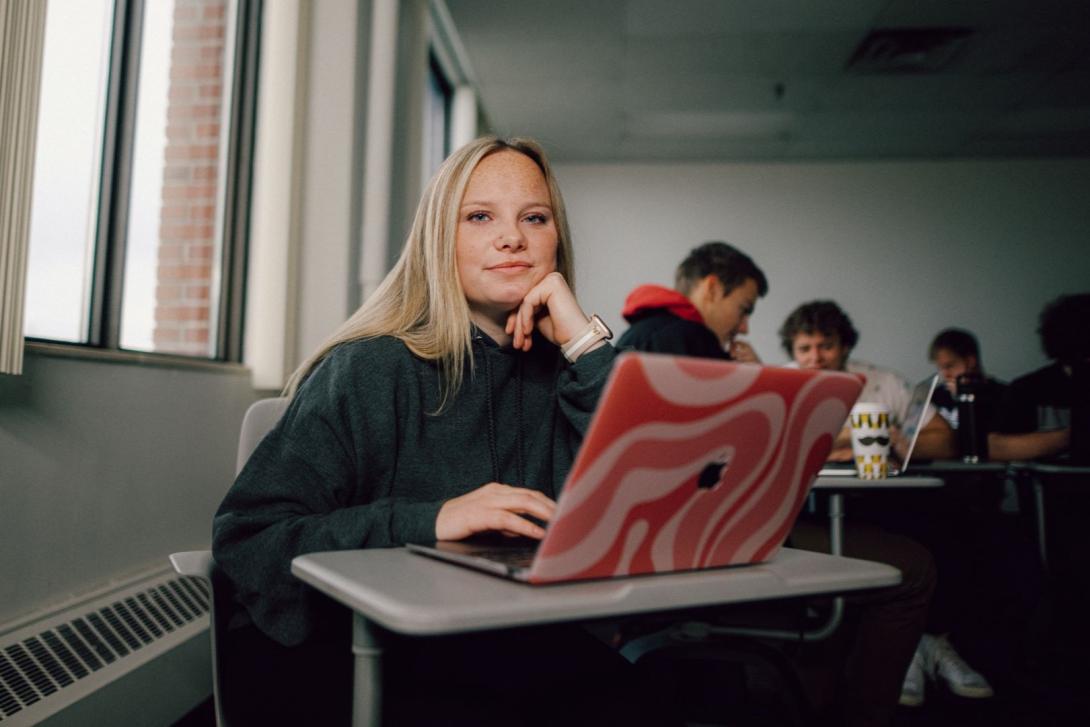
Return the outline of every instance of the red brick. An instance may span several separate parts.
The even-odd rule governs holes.
[[[159,276],[159,280],[176,281],[206,281],[211,279],[211,265],[180,265],[176,266],[164,265],[159,265],[158,272]]]
[[[165,151],[165,157],[168,161],[175,160],[180,160],[184,161],[193,160],[205,160],[216,159],[218,155],[218,145],[206,144],[191,144],[187,145],[179,144],[170,144]]]
[[[218,180],[218,169],[215,165],[207,164],[202,165],[194,165],[191,167],[193,179],[197,181]]]
[[[187,205],[178,205],[162,205],[160,212],[160,219],[174,221],[182,219],[188,219],[191,213],[191,208]]]
[[[172,107],[168,112],[168,117],[171,122],[177,122],[189,119],[204,119],[215,118],[219,115],[220,105],[215,103],[211,104],[200,104]]]
[[[164,168],[163,175],[164,182],[187,182],[192,178],[192,173],[190,167],[175,165],[169,165]]]
[[[188,210],[193,220],[198,221],[210,222],[215,220],[216,212],[216,205],[194,205]]]
[[[187,300],[196,301],[208,301],[210,297],[210,292],[211,286],[206,284],[207,285],[189,285],[185,286],[185,296]]]
[[[156,319],[162,321],[207,321],[209,310],[208,306],[166,305],[156,309]]]
[[[179,2],[175,4],[174,15],[174,21],[176,25],[180,21],[185,21],[197,19],[197,8]]]
[[[161,264],[168,261],[173,262],[183,261],[186,258],[188,253],[185,246],[176,244],[160,244],[158,251],[158,259]]]
[[[175,285],[158,284],[156,288],[156,299],[159,304],[169,301],[182,300],[186,294],[189,286]]]
[[[215,199],[217,189],[215,185],[194,185],[182,187],[165,187],[163,191],[163,196],[164,200],[171,199]]]
[[[174,28],[173,35],[175,42],[182,41],[221,39],[224,37],[224,25],[219,23],[203,24],[191,26],[185,25],[179,25]]]
[[[210,244],[202,244],[200,245],[192,245],[187,248],[186,253],[186,257],[187,261],[208,261],[212,260],[214,253],[214,246]]]
[[[195,128],[196,137],[201,141],[218,141],[220,134],[220,123],[198,123]]]
[[[182,84],[171,82],[168,94],[168,100],[173,103],[174,102],[189,101],[195,98],[198,94],[198,88],[191,84]]]
[[[202,242],[206,241],[212,237],[214,232],[213,226],[208,224],[164,224],[161,229],[161,235],[164,240],[168,240],[183,242]]]

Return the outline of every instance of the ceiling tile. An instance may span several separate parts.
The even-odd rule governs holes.
[[[846,75],[828,84],[819,106],[820,110],[918,110],[937,109],[976,112],[991,110],[1005,110],[1020,102],[1047,80],[1047,76],[1020,73],[1009,75],[983,78],[951,74],[935,75],[922,74],[918,75],[908,74],[885,76],[862,76]]]
[[[1080,0],[892,0],[874,20],[876,27],[925,27],[940,26],[1005,27],[1024,28],[1030,26],[1068,27],[1074,25],[1086,25],[1090,20],[1090,3]]]
[[[762,33],[748,34],[722,34],[697,37],[655,39],[643,38],[628,39],[624,53],[624,74],[638,77],[664,75],[683,77],[688,74],[721,73],[725,75],[818,75],[841,72],[860,36],[857,32],[801,33]]]
[[[703,73],[686,75],[681,79],[662,74],[640,78],[627,75],[622,84],[621,104],[627,111],[669,111],[776,110],[799,111],[817,108],[828,86],[840,79],[836,77],[781,78]]]
[[[1012,154],[1084,153],[1090,130],[1082,121],[1090,95],[1090,0],[585,0],[446,0],[480,83],[482,105],[498,131],[538,135],[564,159],[695,159],[838,158]],[[977,31],[944,72],[924,75],[847,73],[843,68],[860,40],[875,27],[966,25]]]
[[[630,0],[626,3],[625,26],[629,35],[646,37],[699,36],[725,29],[731,32],[761,33],[821,29],[866,28],[889,0],[836,0],[832,2],[799,2],[795,0],[682,0],[674,2],[665,2],[661,0]]]

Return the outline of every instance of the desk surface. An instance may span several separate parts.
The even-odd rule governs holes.
[[[956,474],[991,473],[1003,473],[1009,469],[1011,463],[1004,461],[982,461],[974,463],[970,463],[959,460],[935,460],[917,463],[911,463],[907,471],[909,475]]]
[[[820,476],[815,479],[811,489],[822,490],[854,490],[865,489],[872,490],[902,488],[930,488],[943,487],[943,479],[932,476],[916,476],[908,474],[881,479],[867,480],[850,475],[840,476]]]
[[[957,460],[937,460],[911,465],[908,471],[909,476],[920,476],[969,473],[987,473],[1028,472],[1046,474],[1068,474],[1073,475],[1090,474],[1090,466],[1073,465],[1060,462],[1008,461],[990,460],[974,463],[968,463]]]
[[[544,586],[520,584],[397,549],[375,549],[317,553],[296,557],[292,562],[292,574],[379,625],[397,632],[418,635],[441,634],[617,616],[648,612],[847,591],[893,585],[900,581],[900,572],[884,564],[783,548],[772,561],[759,565]]]
[[[1057,463],[1039,463],[1035,462],[1025,463],[1015,463],[1017,469],[1027,470],[1039,474],[1083,475],[1090,474],[1090,466],[1061,464]]]

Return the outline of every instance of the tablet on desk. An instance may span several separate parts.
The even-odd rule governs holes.
[[[619,356],[558,501],[556,513],[541,543],[518,554],[512,548],[464,542],[409,546],[412,551],[530,583],[552,583],[606,577],[690,570],[767,561],[778,551],[793,524],[815,476],[863,385],[857,376],[840,372],[799,370],[630,351]]]

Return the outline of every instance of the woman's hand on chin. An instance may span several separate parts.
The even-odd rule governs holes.
[[[518,350],[528,351],[532,344],[532,333],[535,327],[551,342],[559,346],[566,343],[589,323],[589,319],[582,310],[563,276],[557,272],[551,272],[528,292],[519,306],[508,315],[505,331],[513,337],[512,346]]]
[[[497,483],[489,483],[461,496],[446,501],[440,509],[436,521],[435,531],[437,540],[460,540],[477,533],[496,531],[512,536],[523,536],[540,540],[544,535],[544,529],[522,515],[531,516],[542,522],[549,522],[556,510],[556,503],[540,491]]]

